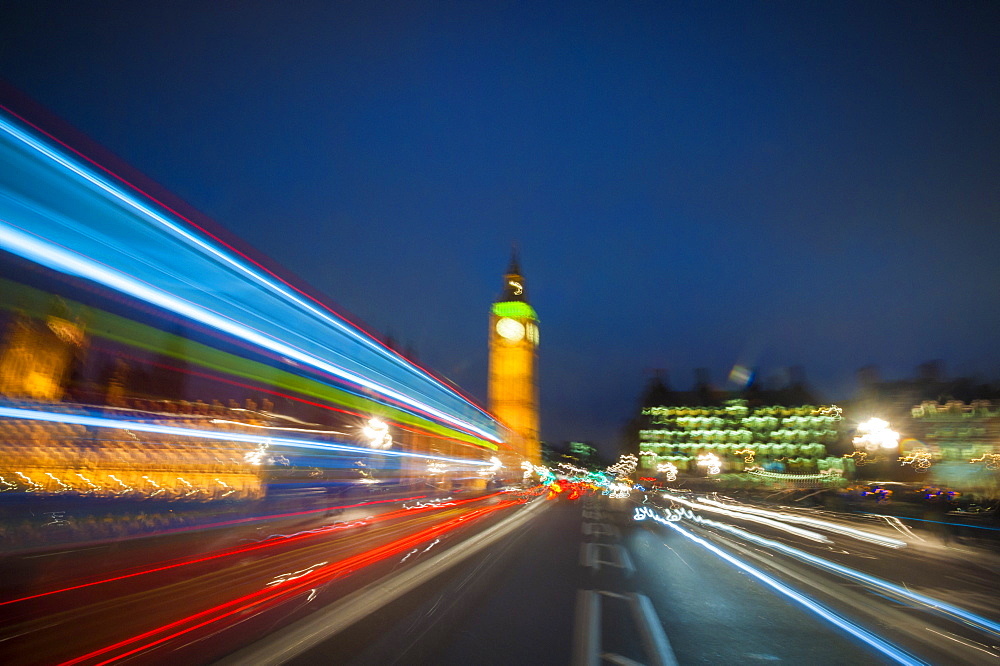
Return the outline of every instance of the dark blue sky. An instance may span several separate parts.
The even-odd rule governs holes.
[[[311,284],[371,327],[416,348],[418,359],[485,399],[487,317],[514,240],[519,244],[529,292],[541,319],[542,436],[553,441],[589,438],[611,450],[653,368],[667,368],[674,388],[689,388],[695,367],[707,367],[721,386],[734,364],[757,366],[765,377],[797,364],[824,399],[838,401],[853,393],[857,368],[876,363],[886,378],[909,376],[919,362],[942,358],[949,374],[1000,375],[1000,2],[688,2],[280,2],[54,3],[37,1],[0,4],[0,77]]]

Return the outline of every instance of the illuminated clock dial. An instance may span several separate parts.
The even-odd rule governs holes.
[[[496,324],[496,332],[503,338],[512,342],[516,342],[522,339],[525,334],[525,328],[523,324],[511,318],[504,317],[498,320]]]

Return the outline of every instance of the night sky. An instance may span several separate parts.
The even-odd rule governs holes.
[[[513,242],[519,246],[529,297],[540,315],[541,432],[547,441],[591,440],[611,454],[652,373],[665,370],[674,389],[688,389],[699,366],[722,388],[734,364],[757,368],[765,380],[799,365],[820,397],[835,402],[854,393],[858,368],[875,363],[885,379],[910,377],[918,363],[941,358],[948,375],[1000,376],[1000,2],[440,2],[0,2],[0,76],[100,145],[299,276],[370,327],[413,349],[417,359],[485,401],[489,305],[499,293]]]

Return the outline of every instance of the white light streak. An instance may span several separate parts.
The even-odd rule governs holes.
[[[403,394],[269,336],[263,334],[232,319],[218,314],[76,253],[24,232],[4,221],[0,221],[0,240],[6,249],[26,258],[59,271],[89,279],[253,344],[304,364],[340,379],[373,391],[494,442],[503,441],[494,435],[470,423],[452,416]]]
[[[697,465],[707,467],[707,475],[718,475],[721,471],[721,462],[717,455],[710,453],[704,453],[697,456]]]
[[[673,522],[669,522],[665,525],[717,555],[724,560],[805,607],[814,613],[867,644],[896,662],[902,664],[918,666],[924,663],[889,642],[841,617],[812,599],[745,562],[735,557]]]
[[[726,504],[705,498],[699,498],[700,503],[723,508],[741,514],[745,513],[772,518],[776,520],[807,525],[849,536],[862,540],[894,548],[906,547],[907,542],[823,520],[781,512],[771,511],[743,505]]]
[[[336,452],[362,453],[367,454],[370,450],[362,447],[298,439],[266,437],[243,433],[201,430],[179,427],[130,421],[126,422],[105,418],[66,413],[45,412],[27,409],[0,407],[0,417],[34,420],[136,431],[226,441],[236,441],[260,444],[271,444]],[[461,459],[425,454],[388,450],[381,454],[407,458],[413,458],[475,466],[489,466],[489,462],[472,459]]]
[[[310,566],[301,570],[293,572],[280,574],[264,586],[266,587],[276,585],[300,578],[311,573],[316,569],[327,564],[327,562],[325,561]]]
[[[733,526],[695,516],[694,521],[723,530],[752,542],[775,550],[846,578],[852,579],[905,598],[938,613],[959,619],[994,637],[1000,637],[1000,624],[994,621],[948,603],[911,591],[904,587],[862,572],[819,557],[780,542],[760,536]],[[669,527],[684,531],[676,525],[670,523]]]
[[[675,464],[670,462],[662,463],[657,466],[657,472],[660,473],[665,474],[665,479],[667,482],[676,481],[678,469]]]
[[[825,536],[815,532],[791,526],[775,520],[750,514],[743,514],[728,510],[727,508],[696,503],[674,496],[666,496],[674,502],[695,510],[717,513],[740,520],[757,523],[817,542],[830,543],[830,539]]]
[[[607,468],[607,472],[613,475],[615,478],[622,479],[633,473],[638,468],[638,459],[635,455],[629,454],[620,455],[619,461]]]
[[[16,126],[0,118],[0,128],[17,140],[95,186],[122,204],[140,213],[149,220],[158,223],[176,235],[199,247],[289,301],[384,356],[391,356],[404,364],[409,371],[429,381],[439,388],[443,388],[438,381],[412,363],[346,323],[338,317],[331,317],[328,312],[320,309],[292,290],[252,269],[241,261],[166,217],[156,210],[144,204],[132,195],[91,172]],[[480,408],[460,395],[455,394],[465,402],[484,414]],[[521,285],[515,282],[516,287],[521,290]]]

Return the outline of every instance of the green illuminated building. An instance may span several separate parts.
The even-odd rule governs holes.
[[[654,406],[644,408],[642,412],[645,427],[639,431],[640,474],[647,476],[661,475],[669,462],[679,475],[699,476],[747,473],[777,478],[777,475],[843,475],[845,462],[840,456],[828,456],[828,448],[841,438],[842,420],[839,408],[831,406],[765,406],[749,408],[746,400],[728,400],[721,406]]]

